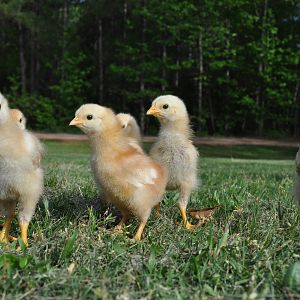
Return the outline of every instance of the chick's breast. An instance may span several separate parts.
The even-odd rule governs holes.
[[[159,201],[157,198],[161,197],[162,192],[166,183],[166,177],[162,168],[162,167],[150,158],[136,150],[134,147],[129,147],[129,150],[128,150],[108,159],[108,157],[95,159],[97,158],[95,156],[92,160],[92,170],[96,177],[96,181],[106,194],[114,196],[109,200],[119,207],[126,207],[132,211],[140,208],[138,207],[144,203],[141,197],[136,198],[136,193],[146,193],[151,194],[154,202]],[[135,203],[138,198],[140,203]],[[106,163],[102,163],[104,159]]]
[[[91,166],[94,177],[97,184],[105,193],[110,195],[110,200],[115,204],[116,201],[125,201],[130,197],[133,192],[133,187],[123,180],[126,175],[126,170],[122,164],[119,157],[108,152],[103,155],[93,154],[91,161]]]
[[[197,178],[197,165],[198,153],[196,149],[189,140],[185,139],[180,135],[170,135],[166,134],[160,136],[158,141],[154,145],[150,151],[150,156],[165,166],[168,171],[168,182],[167,187],[170,189],[175,189],[179,187],[182,182],[189,182],[192,187],[196,188],[198,183]]]

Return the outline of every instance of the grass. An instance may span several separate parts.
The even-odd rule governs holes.
[[[15,244],[0,252],[0,293],[3,299],[198,299],[234,299],[295,298],[300,296],[299,291],[286,286],[284,278],[289,266],[300,260],[300,224],[299,213],[292,196],[294,172],[294,158],[296,149],[259,147],[252,146],[218,147],[200,146],[201,157],[199,171],[202,187],[193,195],[188,207],[197,208],[221,205],[220,209],[209,223],[191,233],[178,224],[180,219],[177,207],[178,193],[169,191],[162,201],[162,215],[158,218],[153,215],[148,222],[142,242],[136,243],[130,241],[137,227],[137,221],[130,222],[127,228],[127,234],[113,235],[110,228],[116,223],[110,209],[105,208],[101,195],[97,191],[89,168],[89,145],[82,144],[46,142],[47,154],[44,161],[45,177],[45,191],[30,227],[30,248],[21,252],[14,251]],[[13,234],[18,234],[16,221],[13,222]]]

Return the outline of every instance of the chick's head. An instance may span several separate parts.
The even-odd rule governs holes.
[[[160,96],[155,99],[152,103],[152,104],[151,108],[147,111],[147,115],[153,115],[163,122],[172,122],[187,117],[187,112],[186,107],[183,101],[177,97],[172,95],[166,95],[164,96]]]
[[[10,114],[13,120],[17,126],[24,130],[26,127],[26,119],[24,115],[20,110],[16,109],[10,109]]]
[[[95,135],[99,134],[115,125],[116,123],[121,127],[112,110],[108,108],[95,104],[85,104],[78,109],[75,114],[75,118],[70,122],[69,126],[75,126],[79,128],[88,135]]]
[[[9,111],[8,102],[4,96],[0,93],[0,124],[2,124],[6,122],[9,117]]]
[[[122,128],[125,129],[129,126],[131,126],[131,122],[135,121],[134,120],[133,118],[130,114],[120,113],[118,115],[117,113],[117,118],[118,118],[122,125]]]

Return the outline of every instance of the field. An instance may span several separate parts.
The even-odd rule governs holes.
[[[177,205],[178,193],[169,191],[162,201],[162,216],[156,217],[154,213],[147,224],[142,242],[135,243],[131,239],[138,225],[135,219],[127,225],[127,233],[113,235],[111,229],[115,223],[115,217],[103,202],[102,195],[97,192],[89,167],[89,149],[87,144],[47,142],[46,147],[47,153],[44,161],[45,177],[45,192],[39,204],[29,232],[30,249],[16,252],[14,242],[9,249],[2,246],[0,260],[0,293],[3,299],[176,299],[262,299],[266,297],[294,299],[300,297],[300,291],[288,285],[286,277],[288,267],[300,260],[300,224],[299,211],[293,200],[294,160],[296,149],[286,148],[246,146],[224,147],[200,146],[199,176],[203,185],[193,194],[189,208],[201,208],[218,205],[222,205],[210,222],[195,231],[186,231],[181,225]],[[13,234],[18,235],[17,222],[13,223]]]

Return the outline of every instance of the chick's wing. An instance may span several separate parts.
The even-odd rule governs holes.
[[[124,180],[128,183],[138,188],[143,187],[141,186],[155,184],[155,180],[158,176],[158,172],[155,163],[153,163],[151,159],[139,152],[135,152],[135,153],[130,155],[130,156],[123,160],[122,164],[122,168],[125,170],[124,175]]]

